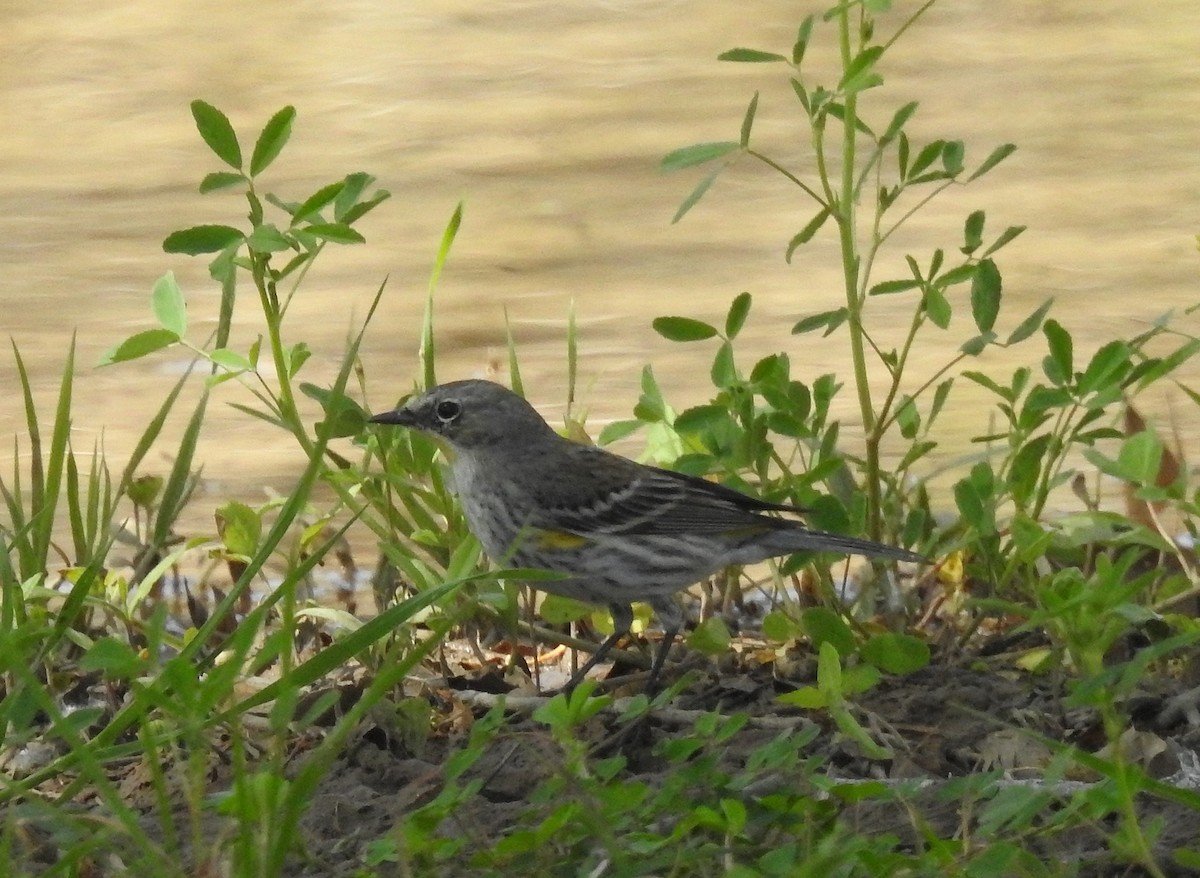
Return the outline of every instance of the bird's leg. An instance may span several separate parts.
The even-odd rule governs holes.
[[[633,621],[633,614],[631,605],[611,604],[609,608],[612,617],[614,629],[613,633],[602,642],[588,659],[571,678],[562,690],[567,693],[571,693],[586,676],[631,629]]]
[[[683,612],[675,600],[668,598],[658,602],[653,602],[652,605],[664,630],[662,642],[654,658],[644,691],[649,695],[653,695],[657,686],[659,676],[667,658],[673,642],[682,627],[683,621]]]

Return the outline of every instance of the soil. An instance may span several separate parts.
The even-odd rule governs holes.
[[[707,713],[749,716],[742,728],[720,744],[718,766],[744,768],[765,745],[784,736],[812,736],[803,749],[804,766],[790,771],[768,771],[740,793],[747,801],[783,790],[825,796],[820,786],[841,785],[833,818],[851,831],[892,838],[896,852],[924,851],[933,839],[962,839],[980,830],[983,806],[999,790],[1037,783],[1054,774],[1054,751],[1067,744],[1090,754],[1101,750],[1105,737],[1096,712],[1073,706],[1060,680],[1019,670],[1011,652],[988,656],[935,654],[931,664],[911,674],[887,677],[851,699],[851,714],[890,755],[870,757],[834,723],[828,710],[803,710],[780,702],[778,696],[815,681],[815,661],[804,651],[785,656],[753,643],[736,643],[720,660],[708,660],[676,647],[688,670],[672,664],[667,682],[683,680],[672,696],[632,724],[621,716],[644,681],[643,673],[619,666],[608,668],[614,703],[576,729],[595,757],[623,756],[619,777],[660,790],[682,763],[663,759],[663,743],[694,737],[697,719]],[[405,731],[401,705],[381,705],[357,730],[321,781],[302,820],[303,851],[291,857],[284,874],[301,878],[430,873],[427,867],[403,869],[388,856],[373,861],[382,839],[394,844],[405,821],[447,789],[449,761],[465,748],[472,729],[505,692],[505,721],[457,783],[479,782],[478,792],[455,806],[436,832],[469,838],[467,845],[437,869],[439,875],[506,874],[473,869],[471,856],[552,813],[534,801],[541,784],[570,771],[568,752],[534,713],[551,699],[530,688],[513,689],[496,670],[502,659],[493,654],[491,670],[410,682],[412,703],[431,733]],[[1200,749],[1200,715],[1195,692],[1166,675],[1149,677],[1123,707],[1134,719],[1124,739],[1129,760],[1176,788],[1200,788],[1195,755]],[[1076,761],[1071,773],[1046,782],[1042,809],[1017,836],[1025,851],[1053,869],[1044,874],[1149,875],[1116,859],[1117,817],[1102,810],[1062,831],[1046,831],[1074,791],[1085,790],[1100,776],[1083,774]],[[1200,834],[1200,810],[1160,792],[1136,798],[1140,825],[1158,827],[1153,837],[1155,857],[1167,874],[1193,874],[1173,864],[1177,848],[1195,848]],[[144,811],[148,832],[161,832],[146,778],[135,764],[118,783]],[[298,736],[288,770],[294,778],[336,715]],[[53,847],[32,845],[20,862],[34,874],[53,860]],[[204,840],[232,836],[232,821],[206,811]],[[902,786],[902,795],[847,795],[855,782]],[[354,703],[365,682],[361,673],[340,683],[342,709]],[[228,762],[213,760],[210,789],[229,788]],[[196,862],[195,875],[224,875],[223,868]],[[176,826],[187,826],[187,811],[178,803]],[[584,874],[577,863],[552,874]],[[980,782],[974,794],[960,784],[973,777]]]
[[[691,735],[698,713],[748,714],[751,721],[723,744],[722,764],[744,765],[752,754],[781,734],[815,727],[818,733],[805,750],[828,776],[844,781],[928,782],[893,801],[870,796],[842,808],[841,820],[863,832],[894,834],[900,849],[919,850],[931,834],[952,839],[973,821],[961,795],[943,795],[948,780],[992,773],[993,786],[1045,777],[1055,744],[1070,744],[1092,752],[1104,741],[1095,712],[1071,707],[1054,681],[1009,669],[1004,660],[976,660],[934,663],[915,673],[890,678],[854,699],[854,714],[893,755],[886,759],[866,759],[823,711],[806,711],[780,704],[776,696],[797,687],[794,681],[780,681],[772,664],[703,671],[668,705],[652,710],[632,735],[620,718],[622,702],[581,728],[595,756],[620,754],[626,761],[623,775],[658,788],[674,765],[663,760],[658,746],[665,740]],[[461,678],[428,695],[444,716],[459,715],[460,731],[434,736],[415,749],[380,724],[368,724],[325,779],[304,820],[312,861],[296,866],[295,876],[338,876],[356,874],[369,841],[390,835],[412,810],[433,800],[444,786],[446,760],[461,748],[470,717],[480,717],[496,700],[497,676],[488,677],[480,692],[477,679]],[[507,724],[466,776],[483,782],[479,793],[442,830],[467,832],[484,848],[524,824],[530,796],[541,782],[566,769],[564,752],[545,725],[530,716],[547,699],[515,693],[507,697]],[[1200,728],[1195,721],[1194,694],[1156,680],[1159,691],[1141,691],[1130,706],[1136,720],[1129,735],[1130,756],[1154,777],[1200,786],[1193,755],[1200,749]],[[1074,864],[1083,875],[1143,875],[1113,859],[1113,818],[1106,817],[1063,833],[1030,834],[1027,848],[1046,863]],[[1200,811],[1162,797],[1142,795],[1137,802],[1141,822],[1162,821],[1154,848],[1159,864],[1172,864],[1172,852],[1200,839]],[[1064,779],[1058,788],[1064,797],[1099,776]],[[767,780],[756,795],[803,780],[782,776]],[[451,873],[471,874],[460,861]],[[1047,810],[1058,808],[1056,795]]]

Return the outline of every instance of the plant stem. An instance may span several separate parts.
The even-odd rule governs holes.
[[[866,441],[865,456],[865,489],[867,493],[867,535],[875,540],[881,537],[881,505],[879,477],[879,438],[877,434],[866,363],[862,318],[863,300],[858,288],[860,264],[856,236],[856,193],[855,178],[857,103],[856,93],[848,93],[844,100],[841,177],[835,216],[838,222],[852,359],[857,393]],[[854,57],[851,42],[849,7],[841,6],[838,17],[840,58],[843,72],[850,69]]]
[[[822,196],[794,174],[769,157],[753,149],[747,148],[746,154],[760,161],[783,176],[807,194],[822,207],[828,207],[826,200]]]

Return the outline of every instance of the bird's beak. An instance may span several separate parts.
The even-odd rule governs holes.
[[[391,411],[374,415],[369,418],[369,423],[405,426],[413,427],[416,423],[414,413],[405,407],[401,407]]]

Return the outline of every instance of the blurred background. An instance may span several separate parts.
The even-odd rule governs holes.
[[[566,408],[566,316],[572,299],[580,328],[579,399],[591,432],[633,410],[642,364],[651,363],[668,397],[679,409],[706,401],[712,344],[670,345],[649,328],[653,316],[678,313],[719,322],[734,295],[749,290],[755,303],[738,351],[745,368],[767,353],[787,351],[796,377],[849,372],[842,340],[788,334],[797,318],[841,304],[839,265],[830,228],[785,264],[785,245],[815,211],[802,193],[760,165],[743,160],[676,226],[670,218],[703,171],[661,174],[657,162],[670,150],[698,141],[735,139],[748,99],[761,90],[754,144],[808,179],[812,173],[808,135],[782,66],[717,62],[718,52],[740,45],[788,53],[801,18],[825,3],[766,0],[513,0],[498,4],[443,0],[427,3],[132,0],[107,4],[64,1],[0,5],[0,329],[21,347],[48,417],[72,332],[80,334],[73,442],[82,451],[101,439],[116,469],[186,360],[174,351],[106,369],[92,368],[103,350],[152,323],[148,292],[155,277],[174,269],[188,295],[193,341],[201,342],[215,321],[217,293],[203,259],[164,254],[160,242],[171,230],[203,222],[239,223],[245,202],[229,192],[200,196],[195,185],[219,164],[196,135],[188,104],[201,97],[230,115],[247,154],[263,122],[286,103],[299,110],[291,142],[267,175],[267,188],[294,201],[351,171],[369,171],[395,196],[361,222],[366,246],[329,248],[307,280],[289,315],[289,338],[314,348],[302,378],[327,383],[378,285],[388,277],[387,294],[363,347],[373,409],[384,409],[412,388],[425,286],[440,234],[457,201],[465,199],[465,219],[438,291],[436,310],[440,379],[503,374],[506,311],[518,343],[528,395],[553,422]],[[1030,228],[998,257],[1007,295],[999,326],[1002,336],[1048,296],[1076,341],[1076,363],[1105,341],[1131,335],[1165,312],[1193,305],[1200,294],[1200,4],[1187,0],[1141,4],[1104,0],[946,0],[927,13],[884,59],[885,87],[863,97],[861,114],[878,129],[909,99],[922,105],[910,128],[915,139],[962,138],[973,168],[999,143],[1014,141],[1019,151],[978,183],[945,194],[917,216],[877,274],[901,271],[905,251],[926,263],[935,246],[954,254],[967,213],[986,209],[989,239],[1011,224]],[[284,491],[304,463],[295,444],[223,404],[246,399],[224,384],[211,408],[204,442],[205,492],[195,504],[197,526],[211,530],[211,508],[230,496],[261,501],[265,486]],[[971,453],[970,437],[988,431],[990,398],[962,384],[944,426],[943,464]],[[914,387],[973,332],[963,300],[950,333],[930,332],[918,346]],[[0,356],[0,438],[19,432],[24,424],[11,355]],[[1187,436],[1200,422],[1188,398],[1161,393],[1141,404]],[[1045,350],[1040,335],[1005,358],[991,354],[978,367],[1005,378],[1017,364],[1038,365]],[[808,77],[832,85],[831,29],[818,29]],[[871,303],[879,325],[906,323],[912,301],[898,295]],[[239,342],[246,345],[260,329],[249,297],[242,302]],[[852,442],[858,406],[844,391],[837,408]],[[898,1],[879,29],[889,34],[918,3]]]

